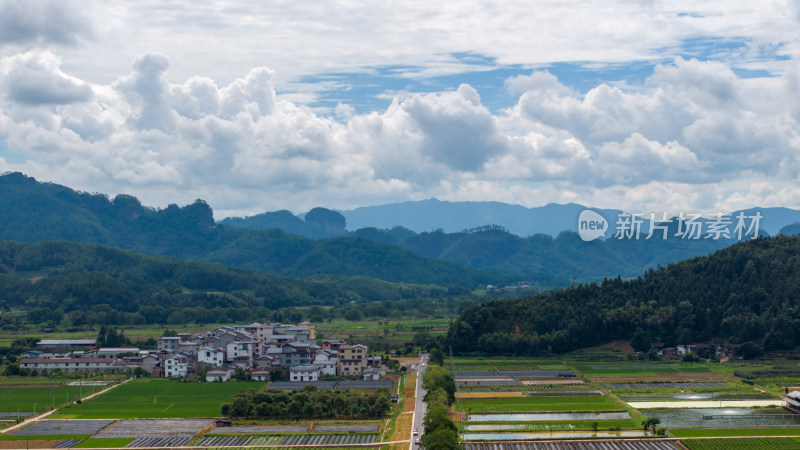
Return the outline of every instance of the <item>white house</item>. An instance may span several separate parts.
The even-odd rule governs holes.
[[[379,380],[381,376],[385,374],[385,372],[379,368],[371,367],[364,370],[362,374],[364,380],[370,380],[375,381]]]
[[[294,366],[290,368],[290,381],[318,381],[320,372],[318,367],[313,365],[304,365],[302,366]]]
[[[201,362],[210,364],[214,367],[221,366],[224,362],[224,352],[222,349],[214,348],[202,348],[198,353],[198,361]]]
[[[250,375],[251,379],[255,381],[270,381],[271,377],[270,376],[270,371],[268,370],[254,370]]]
[[[252,358],[254,347],[253,342],[235,341],[226,345],[226,362],[231,362],[235,360],[240,361],[242,357],[246,357],[252,366]]]
[[[226,382],[230,380],[234,374],[235,368],[230,366],[220,366],[211,369],[207,371],[206,376],[206,381],[209,382],[218,382],[216,381]]]
[[[319,367],[320,375],[336,375],[337,359],[332,351],[327,351],[323,350],[316,354],[312,363],[312,365]]]
[[[185,377],[189,372],[192,361],[188,358],[176,355],[164,361],[164,377],[168,378],[179,377]]]

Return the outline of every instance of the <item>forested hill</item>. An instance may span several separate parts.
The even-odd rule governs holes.
[[[537,355],[550,352],[559,353],[601,344],[612,340],[636,338],[638,342],[662,342],[671,345],[721,339],[736,343],[751,341],[762,343],[766,350],[793,348],[800,344],[800,237],[779,236],[774,238],[761,238],[733,245],[708,256],[695,258],[647,272],[644,276],[627,281],[617,278],[557,291],[549,294],[508,301],[499,300],[468,308],[450,327],[448,338],[455,352],[468,353]]]
[[[356,237],[315,240],[277,230],[250,230],[215,224],[210,206],[200,199],[184,207],[172,205],[160,210],[145,207],[134,197],[121,194],[110,200],[106,195],[84,193],[51,183],[41,183],[20,173],[10,173],[0,177],[0,239],[23,242],[58,240],[100,244],[127,249],[141,253],[212,262],[290,277],[305,277],[321,274],[373,277],[393,282],[474,286],[503,282],[507,277],[471,269],[454,263],[429,259],[398,247]],[[335,215],[319,209],[306,217],[305,225],[322,234],[333,233],[344,228]]]
[[[0,322],[5,329],[20,314],[8,313],[9,309],[25,311],[27,321],[33,323],[64,323],[70,327],[88,324],[193,323],[214,323],[230,321],[244,321],[251,317],[273,318],[276,310],[295,306],[332,305],[341,308],[354,302],[354,307],[363,308],[363,301],[374,300],[425,299],[433,297],[467,295],[467,292],[420,286],[397,285],[366,278],[338,278],[331,281],[314,281],[291,279],[213,264],[184,261],[162,256],[148,256],[106,246],[61,241],[55,242],[23,243],[0,241]],[[286,321],[299,319],[284,317]]]

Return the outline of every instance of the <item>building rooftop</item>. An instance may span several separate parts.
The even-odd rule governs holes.
[[[57,345],[69,345],[84,346],[95,345],[96,341],[93,339],[53,339],[49,340],[40,340],[37,344],[38,346]]]

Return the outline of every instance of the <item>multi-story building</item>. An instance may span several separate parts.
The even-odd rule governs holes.
[[[340,345],[337,357],[337,373],[341,376],[361,376],[364,370],[367,366],[367,346],[362,344],[354,345]]]

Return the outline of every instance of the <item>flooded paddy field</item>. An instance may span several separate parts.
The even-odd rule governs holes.
[[[599,438],[626,438],[647,437],[652,435],[642,430],[629,430],[627,431],[564,431],[542,432],[493,433],[468,433],[464,435],[464,441],[493,440],[539,440],[562,439]]]
[[[525,413],[503,414],[469,414],[468,418],[468,422],[519,422],[564,421],[622,420],[631,418],[630,413],[623,411],[617,412],[584,412],[578,413],[572,412],[566,413]]]
[[[686,409],[654,409],[640,411],[647,417],[659,417],[662,426],[673,428],[696,428],[700,427],[711,428],[728,428],[766,426],[800,426],[800,415],[792,414],[782,408],[709,408],[699,409],[690,408]]]

